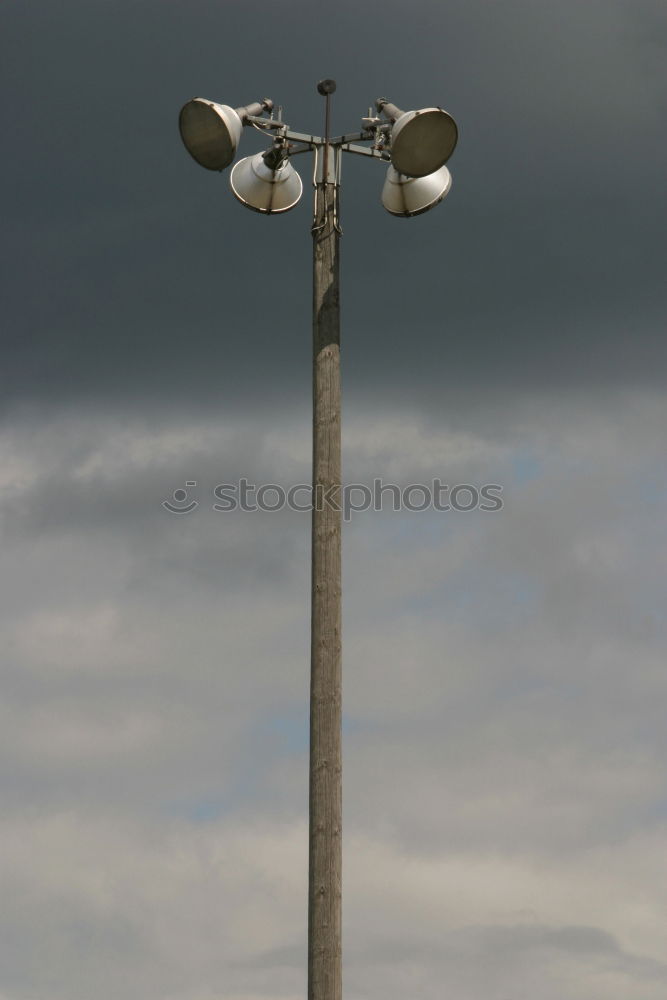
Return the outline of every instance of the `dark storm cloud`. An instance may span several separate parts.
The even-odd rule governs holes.
[[[317,4],[214,4],[200,3],[33,4],[4,11],[5,132],[13,141],[1,168],[9,202],[5,249],[6,313],[4,399],[99,405],[222,407],[229,401],[287,406],[308,400],[310,297],[309,196],[289,217],[265,219],[243,210],[228,191],[227,179],[198,169],[181,146],[175,122],[180,105],[195,93],[236,104],[267,95],[284,104],[292,127],[319,131],[322,109],[313,83],[326,73],[338,77],[334,129],[355,128],[368,103],[383,92],[406,107],[441,101],[461,122],[461,143],[451,162],[454,184],[450,198],[432,214],[406,221],[389,218],[378,203],[384,168],[348,156],[344,168],[344,326],[346,374],[350,392],[432,393],[453,385],[598,385],[623,380],[641,383],[661,377],[664,351],[660,328],[659,265],[664,155],[660,141],[659,36],[664,32],[657,3],[475,4],[388,6],[337,5],[335,18]],[[244,137],[243,154],[259,149],[257,136]]]

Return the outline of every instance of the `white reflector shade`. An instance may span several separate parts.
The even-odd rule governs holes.
[[[391,133],[391,161],[397,171],[410,177],[423,177],[433,173],[443,166],[452,154],[458,140],[458,131],[454,119],[444,110],[437,108],[427,108],[416,111],[410,111],[403,114],[395,121]]]
[[[387,211],[396,216],[410,217],[423,213],[438,204],[448,193],[452,182],[451,174],[446,166],[424,177],[412,178],[399,173],[390,165],[382,193],[382,204]]]
[[[265,154],[261,153],[242,159],[234,166],[230,178],[230,182],[233,193],[244,205],[256,211],[267,214],[275,214],[287,211],[296,205],[301,198],[303,187],[301,179],[287,159],[274,170],[265,161]]]
[[[235,110],[228,106],[214,103],[201,98],[195,98],[184,105],[179,115],[179,126],[182,139],[188,151],[201,166],[211,170],[221,171],[233,161],[243,127],[241,119]]]

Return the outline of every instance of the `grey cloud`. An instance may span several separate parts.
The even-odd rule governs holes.
[[[491,994],[509,998],[537,988],[545,998],[559,997],[567,980],[568,995],[578,997],[587,995],[585,981],[603,981],[609,976],[606,987],[614,997],[621,997],[624,988],[629,991],[626,995],[638,997],[645,994],[634,992],[631,980],[638,975],[647,996],[657,997],[667,978],[667,968],[663,963],[651,961],[623,950],[612,936],[594,927],[578,926],[554,927],[522,924],[513,926],[466,927],[442,938],[437,950],[414,941],[391,939],[370,946],[363,958],[377,969],[386,969],[388,996],[399,996],[400,985],[392,987],[389,975],[407,983],[415,972],[424,983],[424,964],[430,965],[438,977],[441,988],[453,991],[465,999],[499,991]],[[368,977],[362,976],[354,980],[361,988],[368,987]],[[546,968],[542,963],[545,956],[551,956]],[[557,958],[563,958],[563,966],[558,965]],[[499,987],[499,975],[503,984]]]

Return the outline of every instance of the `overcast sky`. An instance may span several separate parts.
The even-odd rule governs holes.
[[[436,210],[411,220],[392,219],[379,204],[385,167],[350,155],[343,164],[342,318],[344,479],[348,482],[499,484],[502,511],[358,512],[344,532],[344,995],[351,1000],[663,1000],[667,988],[665,856],[667,826],[664,593],[666,581],[664,65],[667,22],[658,0],[471,0],[322,4],[231,0],[6,1],[0,17],[3,94],[3,312],[0,452],[2,687],[0,710],[0,1000],[304,1000],[306,984],[309,515],[214,511],[217,483],[303,483],[310,479],[310,163],[299,157],[305,197],[293,212],[269,219],[245,210],[231,195],[227,177],[200,169],[180,144],[177,112],[194,95],[237,106],[269,96],[296,131],[323,131],[317,79],[334,76],[333,131],[353,131],[379,95],[406,109],[442,104],[460,124],[451,193]],[[189,481],[195,511],[172,515],[161,504]],[[243,135],[240,156],[263,148],[255,132]]]

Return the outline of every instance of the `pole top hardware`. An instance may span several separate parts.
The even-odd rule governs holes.
[[[330,96],[338,89],[335,79],[323,78],[316,85],[318,93],[325,98],[325,132],[324,137],[293,131],[283,119],[282,107],[268,98],[239,107],[220,104],[203,98],[194,98],[181,109],[179,123],[182,139],[187,150],[200,165],[219,172],[234,163],[244,127],[266,134],[272,132],[272,148],[236,163],[231,182],[233,193],[247,207],[266,214],[278,214],[293,208],[302,196],[303,184],[290,162],[292,157],[307,152],[314,153],[313,186],[333,184],[336,189],[340,186],[340,166],[343,152],[366,156],[390,164],[381,198],[383,207],[393,216],[412,217],[433,208],[449,193],[452,178],[445,166],[457,145],[458,129],[454,118],[438,105],[406,111],[380,96],[361,119],[361,130],[331,137],[330,128]]]
[[[335,92],[336,88],[336,81],[329,78],[318,81],[317,88],[318,93],[323,96],[327,96]]]

